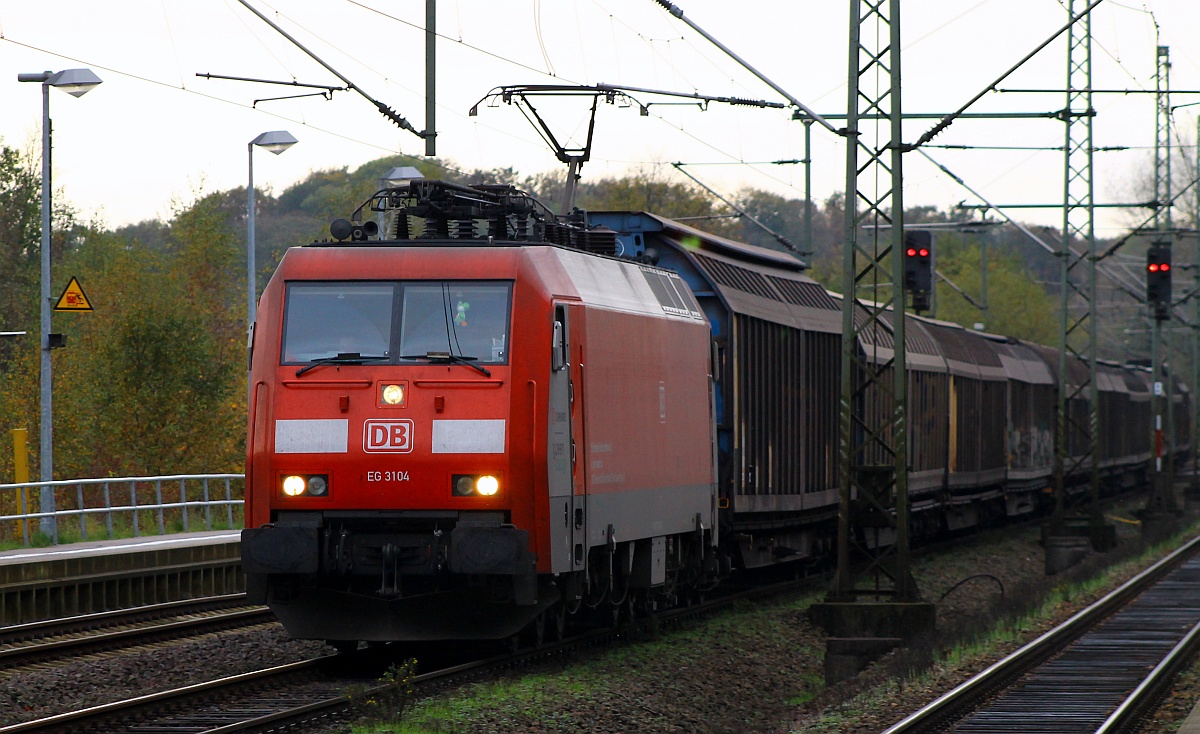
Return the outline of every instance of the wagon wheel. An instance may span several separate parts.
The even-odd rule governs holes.
[[[614,628],[620,628],[624,622],[623,603],[621,604],[610,604],[607,613],[607,626]]]
[[[629,590],[626,595],[625,601],[621,606],[622,612],[626,621],[631,622],[637,620],[637,613],[638,595],[633,590]]]

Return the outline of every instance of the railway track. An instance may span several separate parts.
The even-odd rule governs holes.
[[[246,605],[244,594],[232,594],[42,621],[0,628],[0,665],[9,670],[54,660],[113,650],[271,622],[274,618],[266,607]]]
[[[932,732],[960,732],[964,734],[995,734],[1019,731],[1027,734],[1110,733],[1127,730],[1149,712],[1200,643],[1200,536],[1141,573],[1088,608],[885,731],[884,734],[926,734]]]
[[[365,649],[354,655],[329,655],[83,709],[0,728],[0,734],[27,734],[33,732],[90,732],[156,734],[161,732],[218,733],[269,731],[344,715],[358,700],[386,694],[394,686],[378,683],[390,661],[409,657],[403,649]],[[432,666],[408,680],[416,690],[425,691],[476,678],[493,670],[518,667],[624,638],[646,623],[668,628],[711,613],[737,601],[789,592],[812,579],[746,590],[615,627],[591,630],[555,643],[534,645],[517,651]]]
[[[387,668],[386,662],[363,663],[359,660],[373,658],[368,650],[356,658],[328,656],[180,688],[1,728],[0,733],[74,731],[133,732],[221,732],[278,730],[286,726],[300,726],[314,720],[343,717],[360,699],[387,693],[389,686],[379,684],[379,677]],[[554,645],[542,645],[511,654],[429,666],[410,681],[422,694],[428,690],[487,675],[490,669],[518,667],[528,661],[542,660],[634,633],[636,624],[618,628],[598,629]],[[758,588],[656,616],[651,623],[666,629],[692,617],[708,614],[734,601],[786,592],[813,581],[808,580]],[[1185,563],[1184,552],[1171,556],[1105,598],[1110,605],[1129,601],[1147,584]],[[888,731],[903,732],[946,730],[958,712],[976,705],[963,698],[954,714],[954,706],[943,706],[936,727],[924,728],[914,722]],[[1182,584],[1197,583],[1189,596],[1200,599],[1200,567],[1191,579],[1176,579],[1176,591]],[[991,731],[1039,731],[1024,724],[1015,726],[1003,724]],[[1100,613],[1094,609],[1081,613],[1073,620],[1096,620]],[[394,648],[390,660],[409,658],[410,650]],[[1042,661],[1056,653],[1049,647],[1037,653]],[[1072,731],[1057,722],[1047,731]],[[1196,550],[1200,541],[1193,541],[1183,551]],[[995,677],[990,685],[993,691],[1003,684]],[[431,660],[424,654],[416,655],[425,663]],[[357,671],[357,675],[344,674],[347,669]],[[1118,640],[1129,633],[1117,631]]]

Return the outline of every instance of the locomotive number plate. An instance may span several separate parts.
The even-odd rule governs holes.
[[[405,482],[409,481],[409,471],[404,471],[387,470],[385,471],[366,471],[366,477],[368,482]]]

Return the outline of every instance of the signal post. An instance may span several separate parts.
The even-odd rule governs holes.
[[[1162,323],[1170,318],[1172,294],[1172,260],[1170,243],[1156,240],[1147,250],[1146,281],[1146,293],[1152,324],[1151,362],[1152,406],[1151,448],[1153,452],[1150,469],[1151,481],[1150,492],[1142,518],[1143,535],[1156,539],[1168,532],[1177,524],[1178,510],[1174,492],[1170,462],[1173,435],[1170,375],[1165,375],[1160,353]],[[1165,466],[1163,460],[1164,452],[1168,458]],[[1167,415],[1164,423],[1164,411]]]

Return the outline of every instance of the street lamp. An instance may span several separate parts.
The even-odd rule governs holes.
[[[423,179],[423,175],[416,167],[410,166],[405,166],[401,167],[393,167],[380,178],[381,188],[386,188],[390,186],[395,187],[399,186],[409,181]]]
[[[299,141],[286,131],[271,131],[260,134],[248,144],[249,172],[248,195],[247,204],[248,208],[247,241],[248,319],[248,339],[252,337],[256,314],[256,271],[255,234],[255,197],[253,171],[253,150],[255,146],[262,147],[277,156]]]
[[[393,167],[382,175],[379,180],[379,189],[396,188],[401,187],[406,183],[424,178],[423,174],[416,167],[410,166]],[[387,229],[386,221],[389,216],[387,212],[381,210],[377,216],[377,223],[381,232]],[[402,213],[396,216],[403,216]]]
[[[53,481],[52,407],[52,386],[50,332],[51,326],[51,263],[50,259],[51,241],[51,122],[49,114],[49,87],[56,87],[75,97],[80,97],[102,82],[90,69],[65,69],[58,72],[18,73],[18,82],[36,82],[42,85],[43,114],[42,125],[41,260],[41,298],[40,319],[41,335],[39,468],[41,482]],[[40,500],[41,512],[53,512],[55,508],[54,488],[43,486]],[[41,530],[52,535],[54,527],[54,517],[44,517],[41,522]]]

